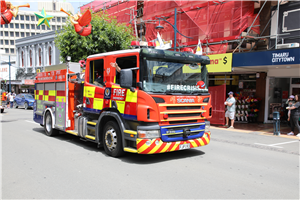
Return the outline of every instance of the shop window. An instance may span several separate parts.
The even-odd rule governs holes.
[[[292,78],[292,84],[300,84],[300,78]]]
[[[90,64],[89,83],[100,86],[104,86],[103,72],[104,60],[102,59],[98,59],[100,60],[95,60],[90,62]]]

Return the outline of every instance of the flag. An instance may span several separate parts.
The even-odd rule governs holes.
[[[200,38],[197,45],[196,53],[194,54],[201,55],[203,54]]]

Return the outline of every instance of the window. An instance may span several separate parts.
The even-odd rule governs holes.
[[[5,40],[5,45],[9,45],[9,41],[7,40]]]
[[[37,29],[40,30],[40,26],[37,26]]]
[[[19,37],[19,32],[15,32],[15,36],[18,37]]]
[[[9,54],[7,53],[9,53],[9,49],[7,48],[5,48],[5,53]]]
[[[90,62],[90,68],[89,83],[96,84],[94,85],[102,86],[104,85],[103,78],[103,72],[104,60],[102,59],[98,59],[100,60],[95,60]]]
[[[24,15],[20,15],[20,19],[23,20],[24,20]]]
[[[64,16],[62,19],[62,22],[66,22],[66,18]]]
[[[33,24],[31,24],[31,29],[34,30],[35,29],[35,25]]]
[[[33,21],[35,21],[35,17],[33,16],[31,16],[31,21],[35,22]]]
[[[32,66],[32,50],[29,51],[30,62],[30,66]]]
[[[21,32],[21,37],[24,37],[24,32]]]
[[[45,30],[45,25],[42,25],[42,30]]]
[[[1,30],[1,36],[3,36],[3,32]]]
[[[11,53],[14,54],[14,49],[11,49]]]
[[[8,32],[7,31],[4,32],[6,37],[7,35],[8,37]]]
[[[41,66],[41,61],[42,57],[41,52],[41,48],[39,48],[39,66]]]
[[[13,37],[14,37],[14,32],[10,32],[10,36]]]
[[[6,27],[4,28],[8,28],[8,24],[3,25]]]
[[[29,16],[26,16],[26,21],[29,21]]]
[[[30,29],[30,28],[29,24],[26,24],[26,29]]]
[[[56,30],[54,25],[52,25],[52,30]]]
[[[21,24],[21,29],[24,29],[25,26],[23,25],[25,24]]]
[[[24,66],[24,54],[22,50],[21,55],[21,62],[23,68]]]
[[[2,42],[0,44],[3,45],[3,40],[0,40]]]
[[[15,24],[15,28],[18,29],[19,28],[19,24]]]
[[[50,20],[52,20],[52,22],[56,22],[56,18],[54,17]]]
[[[137,57],[135,56],[131,56],[129,57],[121,57],[116,59],[116,61],[118,65],[121,69],[132,68],[138,67],[137,66]],[[136,71],[133,71],[133,86],[136,87]],[[116,83],[119,84],[120,84],[120,73],[116,73]]]
[[[32,36],[36,34],[35,33],[31,33]]]
[[[57,22],[61,22],[61,18],[59,17],[57,17]]]
[[[14,45],[14,40],[12,40],[10,41],[11,45]]]
[[[50,45],[49,47],[49,65],[51,65],[52,53],[52,49]]]
[[[10,28],[14,28],[14,24],[12,23],[10,23]]]
[[[30,36],[30,33],[27,32],[26,35],[26,37]]]
[[[47,30],[51,30],[50,27],[47,26]]]
[[[18,14],[15,18],[15,20],[19,20],[19,16]]]

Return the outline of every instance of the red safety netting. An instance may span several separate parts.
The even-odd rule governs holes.
[[[174,9],[177,8],[177,29],[185,36],[193,37],[193,39],[189,39],[177,34],[177,42],[181,45],[196,45],[199,38],[202,43],[224,41],[230,39],[238,39],[243,31],[252,24],[255,17],[254,12],[254,1],[222,1],[222,3],[219,1],[184,1],[180,0],[166,1],[158,1],[146,0],[144,3],[144,15],[143,17],[144,21],[149,20],[157,20],[157,17],[162,17],[172,24],[174,24]],[[161,20],[160,25],[164,26],[164,29],[160,31],[161,37],[165,40],[174,40],[174,31],[171,25]],[[150,41],[157,38],[157,30],[154,28],[158,25],[158,21],[154,24],[149,21],[146,25],[146,39]],[[209,53],[225,53],[227,48],[227,42],[222,43],[224,44],[209,45]],[[259,26],[253,27],[254,32],[259,33]],[[259,21],[258,18],[254,25],[259,25]],[[206,47],[202,46],[205,52]]]
[[[81,7],[81,13],[84,10],[89,8],[96,12],[102,11],[103,12],[107,12],[109,16],[114,16],[117,20],[117,21],[121,23],[126,23],[128,26],[131,18],[132,20],[135,14],[136,16],[136,13],[137,1],[112,0],[108,1],[95,0],[95,1],[89,3]],[[129,10],[134,8],[134,12]],[[131,14],[132,16],[129,15]]]

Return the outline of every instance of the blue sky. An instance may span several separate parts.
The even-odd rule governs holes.
[[[9,1],[14,5],[22,5],[28,3],[30,4],[30,8],[20,8],[20,10],[33,11],[38,11],[38,7],[37,3],[38,1],[42,2],[52,2],[52,0],[7,0]],[[75,14],[79,9],[79,7],[92,1],[93,0],[58,0],[58,2],[68,2],[72,4]]]

